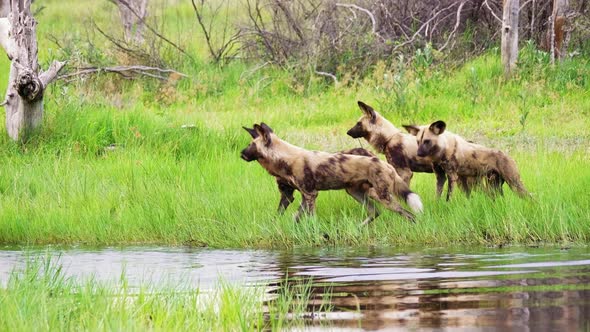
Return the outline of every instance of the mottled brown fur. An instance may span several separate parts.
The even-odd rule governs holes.
[[[409,185],[414,172],[435,173],[437,178],[437,195],[440,196],[442,192],[442,188],[446,180],[446,176],[441,169],[434,169],[432,163],[428,160],[418,157],[417,152],[418,147],[414,136],[403,132],[376,111],[370,106],[358,100],[358,105],[364,114],[358,121],[356,125],[346,133],[353,138],[364,138],[380,153],[384,154],[388,163],[394,167],[402,179]]]
[[[378,212],[370,198],[381,203],[389,209],[398,213],[408,219],[414,220],[413,214],[403,208],[392,196],[408,201],[410,196],[420,204],[418,211],[422,208],[418,196],[410,191],[408,187],[397,174],[394,168],[379,159],[364,149],[358,149],[337,153],[331,153],[306,150],[288,143],[276,136],[268,126],[263,123],[251,129],[245,128],[251,135],[253,139],[249,146],[242,151],[242,158],[247,161],[257,160],[269,173],[277,178],[277,183],[281,192],[281,202],[278,210],[283,211],[293,200],[294,189],[302,193],[302,202],[295,219],[300,219],[304,213],[313,214],[315,209],[315,201],[319,191],[344,189],[354,198],[362,204],[366,204],[370,216],[363,223],[368,223],[378,216]]]
[[[506,181],[511,189],[521,197],[528,197],[529,195],[520,179],[519,173],[515,161],[501,151],[466,141],[461,137],[446,130],[446,124],[442,121],[438,121],[428,126],[404,126],[412,135],[416,136],[418,147],[417,156],[430,159],[435,167],[441,167],[447,175],[448,181],[447,199],[450,199],[454,187],[457,183],[468,195],[474,187],[486,184],[484,188],[491,195],[502,194],[502,185]]]

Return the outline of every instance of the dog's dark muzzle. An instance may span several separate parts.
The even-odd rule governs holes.
[[[420,157],[427,157],[428,155],[428,151],[425,150],[427,149],[419,148],[417,152],[417,156]]]
[[[240,157],[244,160],[248,162],[250,162],[256,160],[256,158],[250,154],[248,153],[247,149],[245,149],[241,151]]]
[[[363,137],[363,133],[361,129],[360,131],[356,126],[347,131],[347,135],[353,138],[358,138]]]

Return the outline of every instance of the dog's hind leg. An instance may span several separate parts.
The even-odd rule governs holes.
[[[522,198],[531,198],[530,193],[526,190],[524,185],[521,180],[515,161],[506,155],[502,154],[497,158],[497,170],[499,174],[500,178],[504,180],[514,192]]]
[[[410,221],[414,223],[415,221],[415,217],[412,213],[405,209],[387,193],[387,195],[379,195],[375,188],[370,188],[367,193],[370,197],[378,201],[390,210],[396,212]]]
[[[487,187],[487,194],[493,198],[495,198],[498,194],[503,197],[503,191],[502,186],[504,182],[504,181],[498,172],[491,171],[486,175]]]
[[[279,204],[278,211],[279,214],[283,214],[289,205],[295,200],[293,195],[295,188],[291,186],[288,182],[282,179],[277,177],[276,180],[281,197]]]
[[[401,168],[402,167],[395,167],[396,171],[400,178],[409,186],[410,184],[410,182],[413,176],[413,172],[412,171],[409,167],[405,167]]]
[[[459,185],[464,192],[468,199],[470,196],[473,184],[473,180],[469,177],[459,177]]]
[[[366,207],[368,211],[369,216],[362,222],[362,225],[367,225],[379,216],[379,212],[374,203],[367,194],[367,188],[364,189],[362,185],[358,186],[351,187],[346,189],[347,193],[360,203]]]
[[[301,192],[302,196],[302,201],[297,213],[295,217],[295,221],[299,221],[304,214],[311,216],[313,216],[315,212],[315,201],[317,197],[318,193],[317,192],[307,193]]]

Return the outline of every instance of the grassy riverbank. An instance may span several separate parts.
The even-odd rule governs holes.
[[[221,284],[217,290],[203,292],[187,284],[176,284],[172,286],[146,285],[132,289],[124,278],[113,284],[90,279],[85,281],[66,276],[61,266],[46,260],[31,260],[23,271],[14,270],[5,288],[0,288],[0,331],[77,331],[82,330],[95,331],[99,330],[130,331],[158,330],[229,331],[277,331],[304,326],[303,314],[307,312],[310,295],[306,287],[287,288],[274,296],[265,293],[264,288],[247,288]],[[317,309],[325,311],[329,308],[317,304]]]
[[[377,66],[371,76],[334,87],[320,76],[307,82],[295,82],[288,71],[267,67],[254,71],[254,66],[236,61],[222,68],[200,61],[183,63],[178,69],[192,76],[175,86],[145,81],[128,82],[112,76],[66,84],[60,81],[50,87],[45,96],[46,114],[42,131],[24,145],[11,142],[0,128],[0,242],[24,244],[71,243],[98,244],[124,244],[151,243],[221,247],[289,247],[299,245],[425,245],[534,243],[587,243],[590,239],[590,154],[590,64],[588,58],[576,57],[552,68],[547,55],[527,45],[521,52],[520,72],[509,83],[503,80],[498,51],[493,50],[459,67],[397,67]],[[469,139],[503,149],[516,159],[526,187],[536,196],[534,201],[521,201],[505,186],[505,196],[494,200],[476,192],[470,200],[459,194],[450,202],[435,200],[433,175],[417,174],[411,186],[424,200],[425,211],[414,226],[386,211],[368,228],[357,227],[365,215],[361,207],[342,192],[320,193],[316,218],[295,224],[291,218],[300,200],[299,195],[284,217],[275,214],[279,196],[273,179],[256,164],[239,160],[239,151],[249,143],[249,135],[240,128],[264,120],[284,139],[306,148],[331,151],[368,145],[345,135],[361,114],[356,105],[357,100],[368,102],[396,125],[446,120],[448,129]],[[0,59],[0,89],[6,84],[9,64],[5,58]],[[39,20],[64,20],[51,5]],[[40,44],[50,45],[46,38],[52,31],[40,23]],[[56,54],[44,48],[39,55],[46,62]]]

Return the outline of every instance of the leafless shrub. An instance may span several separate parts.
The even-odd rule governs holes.
[[[105,10],[110,9],[121,13],[121,24],[96,23],[92,17],[87,18],[84,33],[59,36],[50,35],[49,39],[56,45],[59,53],[66,58],[70,59],[67,72],[58,77],[65,82],[73,82],[84,81],[89,77],[99,76],[103,73],[114,74],[118,78],[109,82],[109,84],[142,77],[156,79],[162,82],[168,82],[171,76],[185,77],[187,76],[171,68],[178,68],[182,66],[186,59],[192,59],[191,55],[175,42],[165,36],[164,25],[157,12],[151,17],[147,17],[147,0],[107,0],[104,5]],[[175,55],[183,54],[186,56],[166,56],[171,53]],[[100,46],[106,39],[107,43],[106,47]],[[118,6],[109,6],[109,2]]]
[[[204,35],[209,52],[215,63],[220,63],[235,57],[239,50],[237,43],[240,36],[240,30],[233,28],[233,22],[230,22],[229,4],[229,0],[222,0],[215,6],[211,1],[201,0],[191,0],[194,11],[199,25]],[[220,25],[219,31],[214,31],[214,24]],[[216,22],[221,19],[224,22]]]
[[[243,48],[250,57],[284,66],[295,66],[317,72],[334,80],[342,68],[361,74],[378,61],[397,59],[400,54],[410,58],[420,50],[430,46],[440,57],[449,54],[460,54],[462,59],[467,54],[478,54],[499,42],[502,11],[502,0],[353,0],[245,0],[249,21],[243,29]],[[535,40],[537,44],[541,44],[547,31],[552,9],[552,0],[528,0],[521,3],[521,40]],[[572,8],[585,7],[586,0],[577,0]]]

